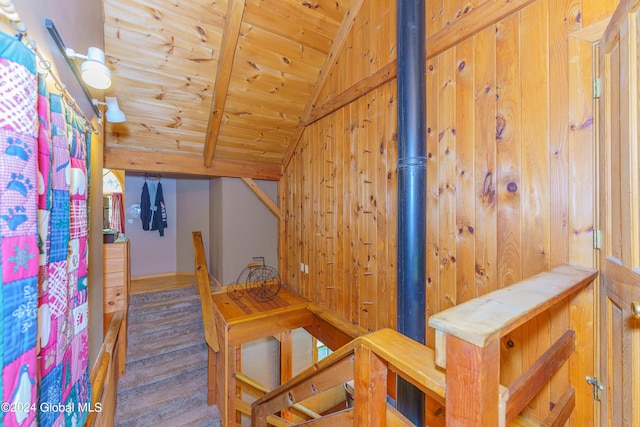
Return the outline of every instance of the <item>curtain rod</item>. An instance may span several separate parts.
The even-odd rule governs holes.
[[[37,48],[36,42],[28,36],[26,24],[22,21],[11,0],[0,0],[0,14],[6,17],[10,21],[10,25],[16,32],[20,40],[25,42],[26,47],[33,51],[37,57],[40,65],[46,72],[45,76],[49,76],[54,80],[56,89],[59,90],[69,106],[80,116],[91,129],[93,133],[99,133],[93,123],[88,119],[75,100],[68,91],[58,76],[53,73],[51,62],[44,58]],[[91,100],[90,94],[88,94],[81,81],[83,89],[89,98],[90,104],[99,118],[99,112]]]

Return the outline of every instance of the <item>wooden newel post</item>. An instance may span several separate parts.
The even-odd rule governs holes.
[[[446,335],[446,342],[446,422],[447,426],[459,426],[463,427],[480,426],[499,426],[499,387],[500,365],[500,352],[499,339],[494,339],[488,342],[484,348],[476,346],[452,335]]]
[[[256,427],[267,427],[267,415],[266,411],[267,405],[261,405],[257,408],[253,408],[251,415],[251,426]]]
[[[387,385],[387,376],[388,370],[385,362],[368,348],[359,345],[355,350],[354,393],[354,415],[353,426],[386,427],[386,407]]]

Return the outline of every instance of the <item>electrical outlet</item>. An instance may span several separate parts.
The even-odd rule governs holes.
[[[304,263],[300,263],[300,271],[303,272],[305,271],[305,265]]]
[[[308,274],[308,265],[305,264],[304,269],[306,274]]]

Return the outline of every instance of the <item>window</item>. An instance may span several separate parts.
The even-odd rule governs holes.
[[[329,355],[333,353],[332,352],[325,344],[318,340],[314,338],[313,337],[314,351],[314,363],[316,363],[325,358]]]
[[[122,202],[123,184],[121,175],[123,175],[123,171],[115,171],[108,169],[103,169],[103,229],[117,229],[123,232],[122,215],[119,215],[118,224],[113,224],[114,218],[112,213],[113,204],[112,195],[117,195],[120,205]]]

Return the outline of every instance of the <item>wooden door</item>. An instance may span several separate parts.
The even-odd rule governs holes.
[[[640,426],[640,321],[633,307],[635,302],[640,302],[640,196],[638,127],[640,119],[638,108],[638,67],[640,59],[638,55],[638,27],[639,1],[622,0],[613,16],[600,43],[600,72],[602,88],[600,107],[599,184],[600,226],[602,235],[600,263],[602,284],[600,313],[601,337],[600,344],[601,368],[600,381],[605,386],[601,395],[600,418],[602,426]]]

